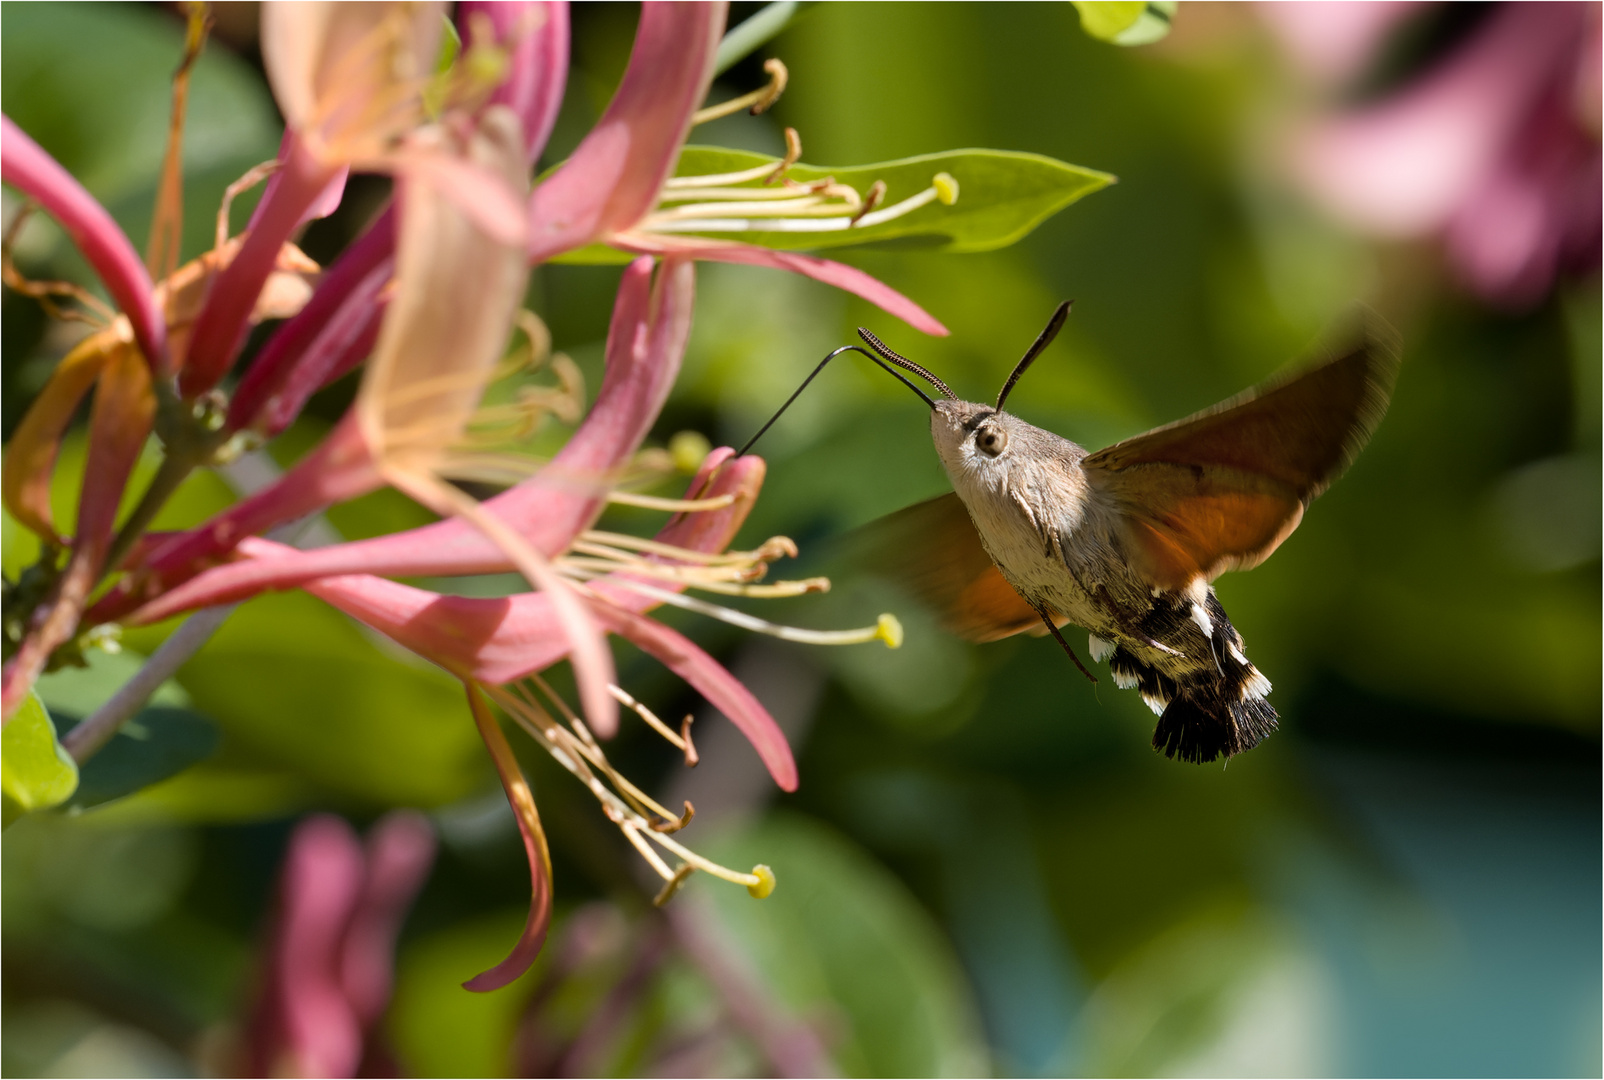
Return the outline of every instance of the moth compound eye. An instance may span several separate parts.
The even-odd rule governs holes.
[[[1006,448],[1008,440],[1007,433],[999,428],[988,425],[977,430],[974,441],[977,448],[990,457],[996,457]]]

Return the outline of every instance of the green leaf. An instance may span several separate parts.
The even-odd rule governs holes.
[[[1083,30],[1091,37],[1125,46],[1148,44],[1167,36],[1176,7],[1176,0],[1071,0],[1079,13]]]
[[[704,235],[782,250],[809,250],[870,244],[949,252],[977,252],[1003,247],[1020,240],[1048,217],[1081,198],[1114,182],[1114,176],[1029,153],[969,148],[869,165],[840,168],[796,164],[786,175],[800,183],[831,177],[864,193],[879,179],[888,186],[882,208],[925,191],[939,172],[956,178],[960,190],[956,203],[949,206],[935,201],[882,224],[830,232],[750,231]],[[681,154],[675,175],[714,175],[754,168],[780,160],[753,152],[688,145]],[[580,264],[625,263],[633,257],[599,244],[561,256],[553,261]],[[741,186],[762,188],[759,180]]]
[[[706,879],[689,886],[712,900],[721,927],[794,1015],[833,1017],[831,1053],[847,1076],[978,1076],[988,1068],[980,1024],[958,963],[932,918],[894,877],[846,839],[809,819],[774,813],[750,830],[697,844],[700,853],[742,870],[760,862],[771,865],[778,880],[773,895],[757,902],[742,889]]]
[[[20,814],[59,805],[70,797],[79,783],[78,766],[57,741],[55,729],[48,712],[37,696],[31,691],[0,735],[0,787],[4,796],[4,823],[8,825]]]
[[[211,720],[190,710],[166,706],[147,706],[123,724],[115,736],[82,766],[78,787],[68,804],[70,808],[82,810],[113,801],[171,777],[212,755],[220,743],[220,734]]]

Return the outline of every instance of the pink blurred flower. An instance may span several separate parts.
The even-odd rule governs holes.
[[[1560,270],[1596,267],[1600,250],[1601,157],[1599,135],[1600,8],[1597,3],[1497,4],[1461,42],[1382,100],[1331,112],[1298,135],[1292,147],[1292,169],[1303,186],[1332,213],[1365,231],[1388,238],[1439,237],[1455,270],[1476,293],[1507,306],[1524,307],[1542,298]],[[1260,13],[1299,65],[1330,83],[1358,72],[1403,20],[1421,15],[1421,4],[1302,3],[1261,5]]]
[[[434,858],[435,839],[426,818],[416,812],[400,811],[386,815],[371,828],[365,850],[351,828],[340,818],[324,814],[305,819],[294,829],[283,865],[261,983],[245,1030],[239,1074],[261,1076],[354,1077],[366,1062],[382,1066],[385,1057],[376,1030],[392,995],[394,945],[407,913],[426,880]],[[387,1073],[363,1070],[363,1076]]]

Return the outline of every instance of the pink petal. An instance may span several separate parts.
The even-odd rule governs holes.
[[[1439,67],[1382,104],[1353,115],[1336,118],[1299,138],[1293,149],[1293,169],[1311,193],[1337,215],[1377,235],[1404,238],[1438,231],[1481,183],[1516,136],[1538,97],[1553,83],[1562,60],[1573,47],[1588,15],[1583,4],[1516,4],[1496,10],[1473,39]]]
[[[293,833],[282,873],[266,985],[249,1024],[246,1075],[354,1076],[362,1055],[362,1027],[340,985],[338,972],[341,938],[361,892],[364,861],[356,836],[345,822],[329,814],[306,818]]]
[[[946,336],[950,333],[942,324],[913,301],[865,272],[841,263],[802,253],[779,251],[759,246],[726,241],[630,231],[610,237],[607,243],[624,251],[672,256],[677,255],[703,260],[767,267],[798,273],[844,290],[870,302],[922,332],[935,336]]]
[[[227,372],[244,341],[252,311],[269,274],[273,272],[281,248],[323,195],[340,170],[318,161],[299,140],[293,140],[274,178],[276,183],[258,207],[255,224],[235,258],[213,284],[206,303],[194,325],[184,369],[180,374],[180,391],[187,401],[214,387]]]
[[[140,257],[106,210],[64,169],[8,117],[0,116],[0,179],[40,204],[62,227],[95,270],[120,309],[127,314],[146,361],[154,372],[165,364],[166,337],[165,322],[153,299],[153,285]]]
[[[651,261],[641,258],[624,272],[608,337],[606,373],[596,403],[567,445],[537,476],[487,501],[486,506],[525,536],[536,550],[551,558],[566,549],[578,533],[591,525],[605,506],[603,490],[611,475],[631,458],[657,416],[678,371],[691,324],[694,272],[688,261],[668,260],[651,285]],[[134,617],[142,621],[253,594],[266,589],[291,587],[316,577],[360,573],[401,576],[478,574],[503,571],[511,567],[506,555],[474,529],[451,519],[402,533],[285,556],[215,567],[167,593]],[[185,563],[165,556],[158,568],[173,567],[176,574],[193,565],[195,554],[212,556],[228,548],[203,538],[184,550]],[[96,606],[96,615],[106,619],[127,613],[134,605],[125,601]],[[229,543],[244,532],[233,531]]]
[[[550,666],[570,654],[570,640],[546,593],[530,593],[500,600],[441,595],[368,575],[352,574],[306,581],[302,588],[459,676],[501,685]],[[722,551],[747,517],[766,469],[761,458],[745,457],[723,468],[706,495],[739,494],[737,501],[724,509],[684,515],[658,534],[659,541],[704,551]],[[621,611],[646,612],[658,603],[626,587],[615,574],[588,583],[591,589]],[[293,556],[293,548],[254,538],[241,543],[239,552],[263,563]]]
[[[394,210],[391,206],[326,270],[307,305],[278,329],[257,354],[231,399],[228,426],[234,430],[255,426],[269,435],[276,434],[292,421],[310,394],[336,376],[354,341],[377,330],[376,296],[391,273],[394,244]]]
[[[342,200],[349,173],[349,167],[342,167],[336,170],[328,182],[304,212],[301,224],[326,217],[333,213]],[[247,231],[255,228],[264,211],[274,200],[274,190],[281,183],[280,172],[275,172],[269,179],[247,225]],[[287,130],[282,137],[278,158],[283,161],[291,150],[296,136],[292,130]]]
[[[488,16],[499,43],[512,45],[510,69],[506,79],[491,96],[491,103],[509,105],[521,120],[529,163],[533,164],[540,156],[554,126],[566,86],[569,58],[569,15],[567,2],[490,2],[471,0],[458,5],[456,19],[465,40],[475,14]]]
[[[367,840],[367,874],[345,936],[339,960],[339,982],[361,1025],[370,1029],[382,1016],[391,996],[396,941],[408,911],[426,880],[435,857],[435,837],[427,817],[415,810],[398,810],[385,815],[372,827]]]
[[[629,63],[618,90],[601,119],[566,162],[531,195],[530,258],[542,261],[560,252],[580,247],[609,233],[630,228],[653,208],[664,180],[671,176],[693,115],[705,97],[711,77],[713,59],[722,34],[726,7],[723,3],[645,3]]]
[[[1411,0],[1387,3],[1356,3],[1337,0],[1306,0],[1298,3],[1260,3],[1255,6],[1260,19],[1267,24],[1296,63],[1297,72],[1328,84],[1346,81],[1360,74],[1392,30],[1427,6]]]

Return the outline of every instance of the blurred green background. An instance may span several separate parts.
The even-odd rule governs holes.
[[[1282,731],[1229,766],[1179,766],[1148,749],[1153,719],[1135,695],[1084,682],[1049,639],[972,647],[940,636],[905,598],[833,557],[848,530],[946,488],[919,406],[869,367],[834,366],[764,440],[770,476],[741,544],[789,534],[804,550],[796,576],[828,568],[834,591],[754,609],[804,626],[862,626],[887,608],[905,616],[907,646],[811,650],[756,639],[703,619],[664,617],[724,659],[788,728],[801,763],[801,790],[777,796],[749,751],[709,716],[697,722],[705,763],[688,775],[663,745],[626,726],[615,757],[644,787],[698,804],[686,842],[734,864],[771,863],[781,886],[768,902],[702,879],[675,902],[702,916],[784,1015],[812,1025],[846,1074],[1598,1075],[1600,1062],[1600,290],[1597,275],[1566,279],[1532,310],[1500,313],[1456,289],[1429,246],[1373,244],[1326,221],[1278,176],[1273,151],[1306,96],[1247,7],[1182,4],[1170,39],[1126,50],[1086,38],[1069,4],[841,4],[811,6],[780,37],[720,78],[715,98],[758,86],[769,54],[790,66],[791,88],[771,114],[714,121],[692,141],[780,153],[785,125],[800,130],[807,163],[846,166],[965,146],[1034,151],[1120,177],[1011,248],[979,256],[865,250],[841,256],[904,291],[947,324],[953,336],[929,340],[843,293],[779,272],[703,265],[691,349],[654,443],[687,429],[739,446],[821,357],[865,325],[972,399],[990,396],[1061,298],[1077,301],[1067,329],[1010,401],[1024,418],[1094,448],[1228,397],[1305,351],[1358,300],[1376,305],[1402,332],[1405,357],[1392,409],[1369,448],[1271,561],[1216,588],[1274,689]],[[512,822],[454,682],[297,593],[246,604],[168,689],[164,702],[214,719],[222,744],[204,763],[136,797],[21,821],[5,834],[3,1071],[12,1075],[168,1075],[212,1069],[250,1000],[272,880],[296,814],[325,807],[361,823],[398,804],[429,809],[443,839],[440,861],[403,935],[389,1039],[415,1075],[475,1075],[534,1068],[529,1031],[560,1039],[581,1029],[653,925],[631,851],[568,776],[532,752],[525,756],[555,848],[559,926],[609,926],[590,964],[532,1007],[551,958],[505,992],[471,996],[457,986],[506,950],[521,923],[528,879]],[[0,4],[3,107],[144,239],[182,24],[161,6]],[[260,72],[250,5],[225,5],[197,80],[186,152],[189,254],[204,245],[222,186],[276,149],[280,126]],[[562,1067],[620,1075],[650,1069],[676,1036],[718,1028],[718,997],[698,965],[671,955],[600,1052]],[[590,3],[574,8],[574,72],[547,164],[561,160],[602,111],[626,61],[638,7]],[[596,386],[617,268],[553,266],[537,271],[530,301]],[[7,292],[3,312],[6,433],[63,349],[35,305]],[[83,716],[157,644],[167,627],[127,634],[124,652],[41,684],[53,711]],[[665,717],[704,707],[657,665],[620,646],[621,682]],[[332,527],[352,539],[426,520],[399,496],[377,495],[329,512]],[[331,258],[384,196],[383,183],[359,179],[344,210],[306,236],[313,257]],[[87,278],[56,232],[37,222],[22,234],[17,258],[30,274]],[[338,417],[354,388],[328,390],[275,451],[290,461]],[[194,523],[233,497],[211,476],[189,483],[159,526]],[[691,1071],[761,1073],[773,1067],[737,1032]],[[30,554],[7,522],[6,573]]]

